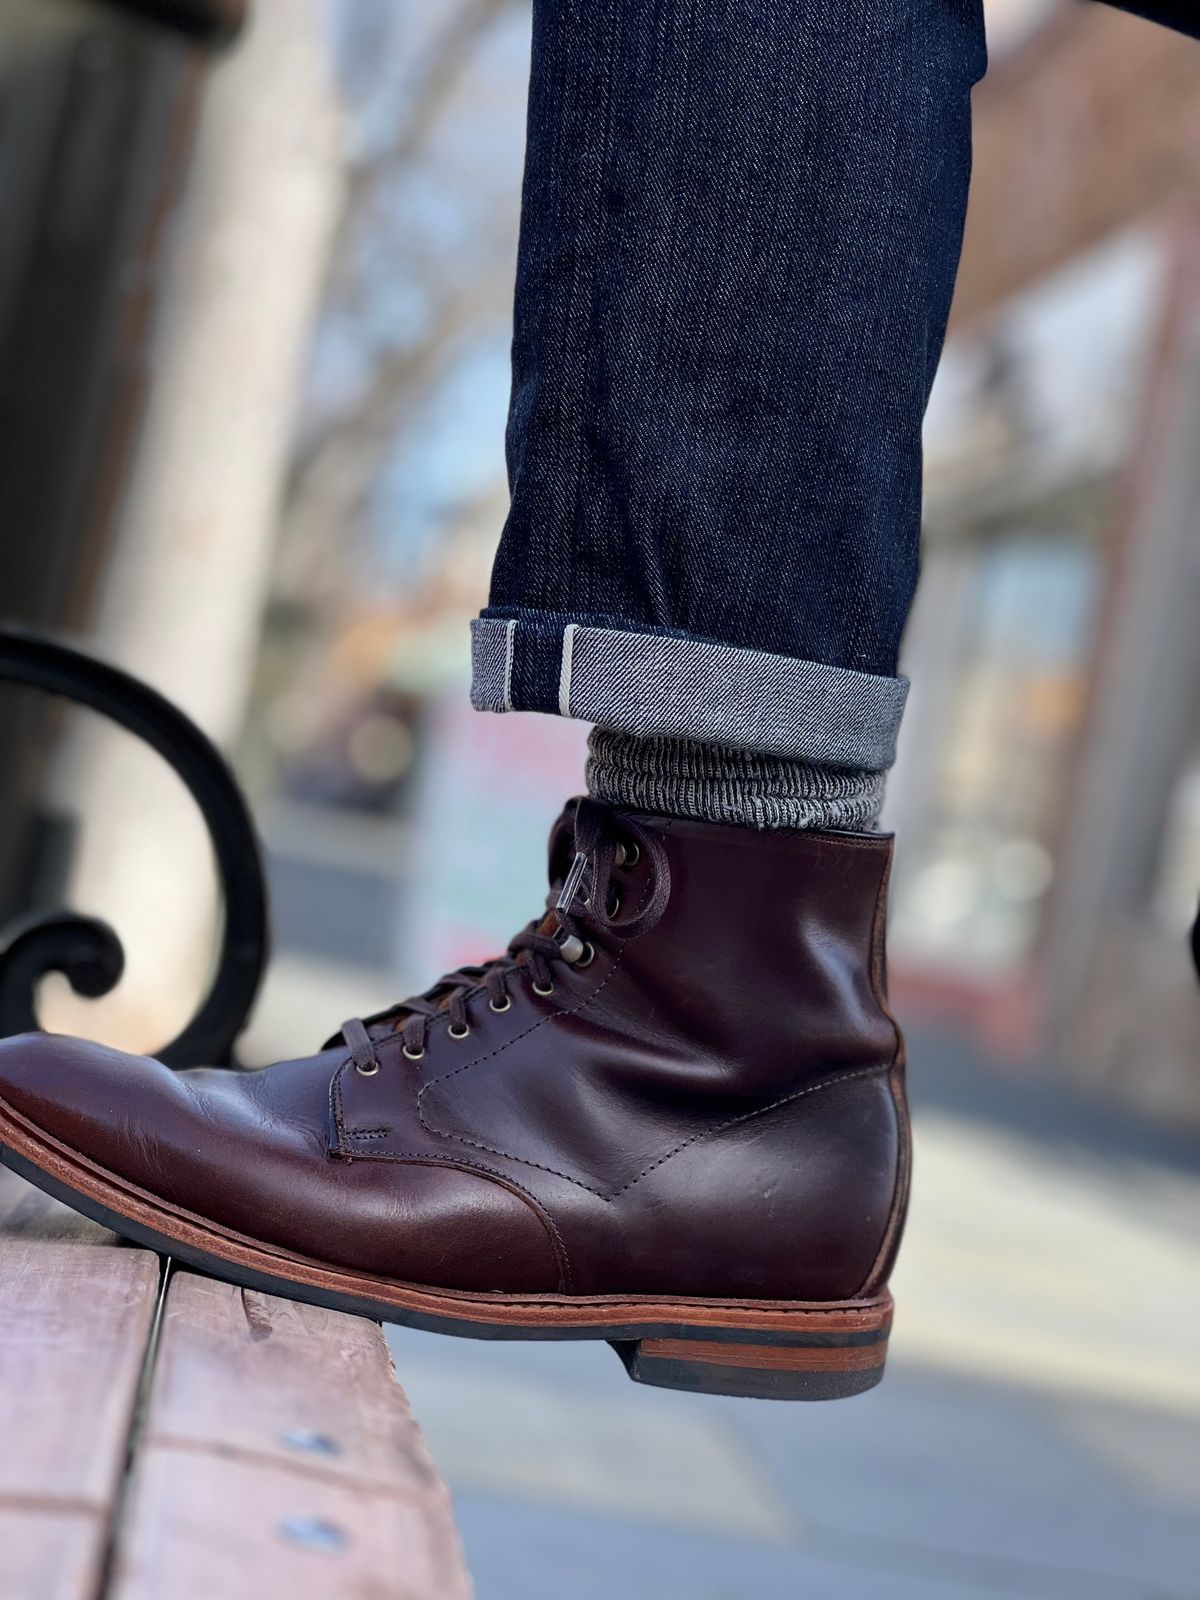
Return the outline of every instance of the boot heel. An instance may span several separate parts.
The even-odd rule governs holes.
[[[715,1395],[796,1400],[820,1400],[850,1397],[878,1385],[884,1373],[889,1329],[885,1327],[874,1334],[851,1342],[765,1343],[673,1337],[611,1342],[633,1381],[654,1386]]]

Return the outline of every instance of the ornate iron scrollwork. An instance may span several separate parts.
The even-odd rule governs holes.
[[[206,45],[225,45],[233,41],[244,26],[249,8],[249,0],[107,0],[108,4],[142,19],[164,26]]]
[[[243,1028],[259,988],[267,957],[267,898],[259,844],[248,806],[228,765],[206,735],[164,696],[125,672],[59,640],[9,624],[0,629],[0,680],[30,687],[90,708],[128,730],[157,752],[176,772],[200,809],[211,839],[224,898],[224,923],[216,971],[207,994],[182,1033],[156,1054],[173,1067],[231,1061],[234,1041]],[[114,931],[97,919],[62,911],[22,921],[0,935],[0,1037],[37,1028],[35,989],[48,972],[62,972],[79,993],[97,998],[113,990],[123,971],[125,954]]]

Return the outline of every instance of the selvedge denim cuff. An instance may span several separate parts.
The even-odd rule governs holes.
[[[581,719],[604,728],[637,736],[684,738],[827,765],[878,771],[891,768],[909,681],[683,636],[637,631],[572,621],[481,616],[472,622],[472,705],[483,712],[538,711]]]

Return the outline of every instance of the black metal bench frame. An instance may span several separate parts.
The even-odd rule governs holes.
[[[232,1064],[234,1042],[245,1025],[260,986],[268,954],[268,910],[261,852],[251,813],[229,765],[206,735],[166,698],[131,675],[56,637],[11,624],[0,627],[0,681],[26,686],[91,709],[123,727],[154,749],[176,772],[198,806],[210,835],[224,903],[224,920],[215,974],[193,1017],[178,1036],[155,1053],[170,1065]],[[0,933],[0,1037],[37,1029],[36,994],[39,983],[49,972],[63,973],[79,993],[97,999],[113,990],[124,970],[124,952],[115,931],[103,921],[64,909],[23,918]]]

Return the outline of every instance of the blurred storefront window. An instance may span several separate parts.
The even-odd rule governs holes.
[[[906,645],[906,664],[917,687],[890,804],[904,835],[898,864],[893,946],[898,962],[933,987],[943,983],[1003,994],[1024,990],[1023,976],[1038,954],[1061,867],[1060,850],[1100,640],[1106,576],[1114,558],[1114,521],[1123,479],[1135,455],[1162,312],[1165,278],[1164,239],[1158,230],[1138,228],[1103,243],[1009,300],[951,340],[929,413],[927,430],[928,522],[924,581]]]
[[[973,551],[962,581],[953,670],[939,746],[927,774],[928,798],[917,834],[906,846],[894,925],[894,945],[904,954],[980,980],[1007,978],[1029,958],[1036,941],[1041,909],[1054,877],[1053,847],[1067,764],[1084,702],[1083,682],[1096,588],[1096,545],[1074,529],[1015,529]]]

